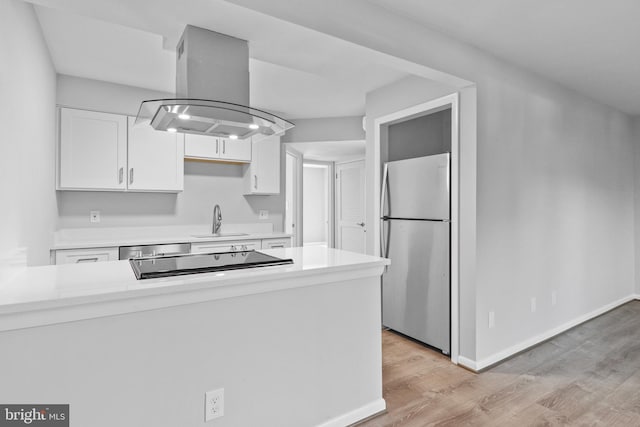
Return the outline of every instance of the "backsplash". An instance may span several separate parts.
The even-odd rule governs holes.
[[[217,203],[222,207],[223,224],[244,223],[272,223],[274,231],[282,231],[284,204],[282,195],[268,196],[243,196],[243,165],[208,162],[185,161],[184,191],[176,194],[158,193],[72,191],[57,191],[58,216],[57,229],[90,227],[94,228],[109,227],[151,226],[202,224],[211,222],[213,208]],[[100,211],[100,223],[91,223],[89,216],[90,211]],[[258,220],[259,210],[267,210],[270,217],[266,220]]]

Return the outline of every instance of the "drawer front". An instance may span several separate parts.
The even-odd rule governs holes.
[[[263,239],[261,248],[263,249],[278,248],[287,248],[291,247],[291,238],[280,238],[276,239]]]
[[[240,251],[257,250],[261,248],[261,242],[258,240],[247,240],[245,241],[237,241],[215,242],[192,243],[191,248],[191,253],[210,253],[233,252]]]
[[[111,247],[109,248],[81,249],[63,250],[57,250],[55,256],[55,262],[57,265],[64,264],[70,264],[87,263],[109,261],[118,260],[118,247]]]

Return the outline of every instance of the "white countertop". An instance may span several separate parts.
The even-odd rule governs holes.
[[[4,283],[0,283],[0,331],[141,311],[210,300],[236,297],[299,287],[311,286],[336,281],[382,274],[383,266],[388,264],[390,260],[344,251],[319,247],[293,248],[264,250],[263,252],[282,258],[293,258],[294,264],[152,279],[137,280],[128,261],[118,261],[84,264],[73,264],[25,268]]]
[[[69,229],[60,230],[55,233],[52,250],[110,247],[170,243],[191,243],[221,241],[257,240],[275,238],[288,238],[292,235],[281,232],[273,232],[271,223],[256,224],[223,224],[222,233],[245,233],[245,235],[214,237],[216,236],[196,237],[212,233],[209,225],[197,225],[154,227],[125,227]]]

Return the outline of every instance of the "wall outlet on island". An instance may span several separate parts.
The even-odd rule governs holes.
[[[267,210],[260,210],[259,213],[259,219],[261,220],[265,220],[269,218],[269,211]]]
[[[224,416],[224,388],[205,392],[205,422],[217,418]]]
[[[100,211],[96,211],[90,211],[90,222],[93,223],[99,223],[100,221]]]

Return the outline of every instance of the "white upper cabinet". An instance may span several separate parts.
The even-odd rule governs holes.
[[[124,190],[126,186],[125,176],[127,165],[127,117],[120,115],[62,108],[60,114],[60,132],[58,180],[58,189]]]
[[[182,135],[156,131],[148,126],[134,126],[135,118],[122,115],[65,108],[60,108],[60,128],[58,158],[58,175],[57,190],[139,191],[176,192],[183,190],[183,179],[184,139]]]
[[[280,193],[280,136],[276,135],[258,139],[255,136],[252,142],[252,161],[245,171],[244,177],[245,195],[267,195]]]
[[[184,176],[184,147],[182,134],[157,131],[148,125],[135,125],[135,117],[129,117],[128,140],[128,172],[127,181],[128,189],[134,191],[182,191]]]
[[[251,152],[251,140],[246,140],[241,141],[202,135],[189,134],[185,134],[185,158],[245,163],[252,161]]]

